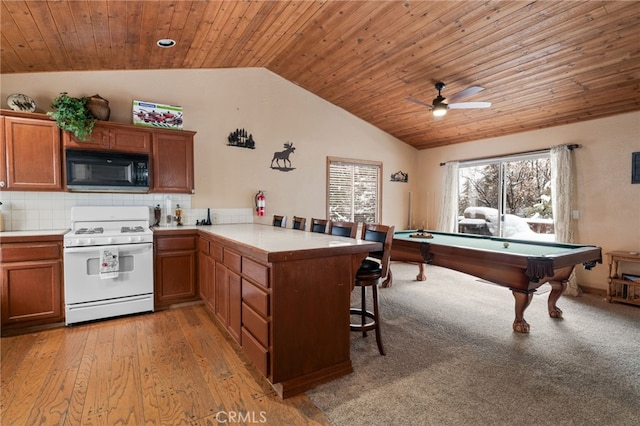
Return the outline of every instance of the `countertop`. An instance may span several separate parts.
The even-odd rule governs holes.
[[[53,230],[39,230],[17,231],[6,231],[0,232],[0,240],[7,243],[36,241],[51,240],[62,240],[63,237],[70,229],[55,229]]]
[[[181,231],[196,230],[205,235],[209,234],[213,237],[221,238],[262,252],[271,254],[332,249],[338,252],[351,252],[374,251],[381,249],[380,243],[344,237],[278,227],[261,224],[219,224],[221,225],[199,226],[162,227],[153,228],[154,232],[161,234],[168,234]]]

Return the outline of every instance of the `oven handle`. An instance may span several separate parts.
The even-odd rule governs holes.
[[[114,245],[94,246],[74,247],[70,247],[64,248],[64,253],[85,253],[93,251],[97,251],[113,247],[118,249],[118,251],[122,251],[126,250],[131,251],[137,249],[139,249],[135,251],[146,251],[152,249],[154,243],[144,243],[140,244],[128,244]]]

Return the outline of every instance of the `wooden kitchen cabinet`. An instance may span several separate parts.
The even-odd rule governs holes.
[[[199,251],[198,252],[198,285],[200,297],[209,308],[211,312],[215,312],[215,296],[216,262],[222,262],[222,248],[215,243],[201,236],[198,242]]]
[[[194,147],[193,140],[195,132],[172,130],[161,131],[157,130],[153,134],[151,154],[151,169],[152,173],[151,192],[172,193],[194,193]]]
[[[45,114],[23,113],[13,113],[2,110],[2,140],[0,144],[2,165],[0,165],[0,189],[5,190],[28,191],[62,191],[61,151],[60,131],[54,121],[50,120]]]
[[[63,262],[62,235],[39,240],[36,236],[33,241],[19,242],[3,242],[0,246],[0,272],[2,277],[1,294],[1,312],[2,336],[7,335],[29,327],[64,321],[63,280]]]
[[[80,141],[70,132],[63,132],[63,146],[67,148],[97,150],[105,150],[122,152],[143,153],[149,153],[151,148],[151,142],[153,133],[152,129],[144,128],[140,128],[133,125],[112,122],[98,121],[95,126],[89,140],[85,141]]]
[[[163,235],[154,235],[154,304],[156,309],[168,306],[172,304],[199,300],[196,280],[197,248],[197,231],[169,231]]]
[[[242,279],[240,274],[241,266],[241,256],[233,251],[224,248],[222,262],[216,262],[215,269],[214,292],[215,292],[214,313],[221,323],[229,332],[232,338],[241,345],[241,287]]]

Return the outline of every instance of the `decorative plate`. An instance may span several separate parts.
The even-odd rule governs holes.
[[[34,100],[27,95],[14,93],[7,97],[7,103],[10,109],[15,111],[30,112],[35,112],[36,108],[36,104]]]

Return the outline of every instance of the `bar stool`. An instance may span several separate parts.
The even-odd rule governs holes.
[[[293,219],[292,229],[303,230],[304,232],[306,225],[306,218],[294,216]]]
[[[310,230],[311,232],[322,233],[326,233],[327,223],[328,225],[328,220],[321,219],[311,218]]]
[[[384,249],[380,252],[374,252],[362,262],[355,278],[355,286],[361,288],[361,303],[360,307],[354,307],[350,308],[350,315],[359,317],[359,323],[350,323],[350,330],[362,332],[364,338],[367,336],[367,331],[375,330],[376,340],[379,351],[381,355],[386,355],[384,349],[381,337],[379,308],[378,299],[378,284],[381,278],[387,275],[389,267],[391,248],[394,232],[394,226],[388,226],[376,224],[364,224],[362,231],[362,240],[382,242]],[[372,291],[373,311],[368,311],[366,307],[366,287],[371,287]]]
[[[273,226],[280,227],[286,227],[286,221],[287,217],[286,216],[274,215],[273,218]]]
[[[327,233],[332,235],[348,237],[355,238],[357,233],[357,223],[353,222],[343,221],[330,221],[328,225]]]

